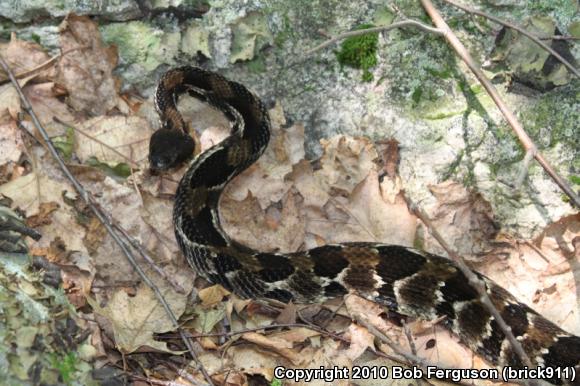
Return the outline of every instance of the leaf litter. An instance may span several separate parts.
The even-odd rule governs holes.
[[[396,354],[391,347],[377,340],[368,329],[350,320],[363,313],[374,327],[391,338],[400,350],[410,352],[414,346],[419,356],[439,366],[467,367],[487,365],[458,343],[456,338],[438,325],[407,319],[408,338],[383,308],[355,296],[347,296],[345,306],[338,301],[309,306],[240,299],[219,286],[209,286],[202,280],[197,280],[176,246],[171,220],[171,197],[184,167],[168,176],[150,176],[146,161],[148,138],[157,126],[151,117],[152,101],[134,103],[131,95],[119,95],[118,83],[112,73],[118,59],[114,48],[103,45],[95,23],[88,18],[70,15],[60,27],[62,51],[78,49],[21,80],[25,92],[52,137],[61,139],[71,150],[67,162],[89,192],[114,220],[147,249],[156,261],[187,293],[180,293],[140,261],[188,332],[195,336],[201,361],[216,382],[245,385],[251,377],[260,376],[272,383],[274,366],[309,368],[395,363],[375,353]],[[226,188],[220,208],[225,230],[238,241],[262,251],[296,251],[331,243],[350,241],[376,241],[421,247],[441,254],[439,246],[409,210],[402,194],[404,184],[396,174],[396,146],[387,146],[390,150],[381,168],[381,147],[369,140],[338,135],[321,141],[324,153],[319,160],[305,160],[303,124],[287,124],[282,107],[278,102],[270,112],[273,123],[272,141],[262,157]],[[151,291],[139,279],[97,219],[93,217],[42,147],[24,134],[15,121],[21,109],[15,89],[0,76],[0,194],[10,197],[29,223],[44,236],[37,242],[28,239],[31,253],[44,257],[61,268],[63,289],[71,304],[93,322],[88,329],[101,365],[122,360],[120,354],[149,353],[155,357],[156,374],[177,380],[182,376],[165,363],[166,354],[179,355],[185,351],[172,329],[172,324]],[[569,260],[577,257],[580,217],[571,215],[547,227],[536,240],[516,240],[500,233],[493,219],[493,208],[481,196],[450,180],[430,187],[437,203],[425,209],[446,239],[479,270],[568,330],[578,333],[578,307]],[[185,97],[179,102],[203,151],[228,135],[229,123],[211,108]],[[13,35],[9,43],[0,45],[0,51],[17,74],[38,68],[51,59],[38,44],[22,41]],[[275,323],[306,323],[325,327],[331,334],[305,327],[265,329]],[[141,374],[139,354],[133,354],[127,371]],[[38,139],[28,117],[23,118],[22,127]],[[128,175],[108,171],[102,164],[112,169],[126,164]],[[187,377],[203,382],[201,374],[191,368]]]

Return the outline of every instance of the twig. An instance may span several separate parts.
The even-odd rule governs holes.
[[[175,291],[181,294],[185,294],[185,289],[174,280],[168,276],[166,272],[162,268],[158,266],[141,243],[134,238],[129,235],[124,228],[122,228],[118,222],[113,221],[112,223],[115,228],[122,234],[132,247],[138,251],[139,253],[148,264],[154,270],[173,287]]]
[[[451,259],[455,261],[458,267],[468,280],[469,284],[478,292],[480,302],[493,317],[504,334],[515,352],[521,360],[524,365],[531,368],[532,364],[528,356],[523,349],[520,343],[514,336],[511,330],[497,309],[493,304],[488,296],[486,284],[476,276],[472,270],[467,265],[462,257],[455,253],[445,240],[433,225],[426,213],[409,200],[408,197],[404,196],[409,208],[425,225],[429,230],[432,235],[447,253]],[[423,2],[430,0],[421,0]]]
[[[527,150],[522,163],[521,169],[518,175],[514,184],[516,191],[520,189],[523,184],[528,172],[531,163],[534,158],[535,154],[538,151],[534,148]]]
[[[571,64],[557,52],[541,40],[541,39],[515,24],[503,20],[479,10],[474,9],[456,2],[453,0],[443,0],[443,1],[469,13],[479,15],[504,26],[515,30],[527,37],[555,57],[572,73],[577,77],[580,78],[580,72]],[[442,28],[444,27],[440,26],[438,27]]]
[[[420,0],[423,6],[432,19],[435,25],[442,30],[445,31],[444,36],[448,42],[477,78],[493,100],[517,136],[525,151],[536,150],[535,145],[515,116],[503,101],[493,85],[479,68],[469,53],[449,27],[435,8],[430,0]],[[574,191],[569,186],[556,172],[540,152],[536,151],[534,156],[535,158],[558,186],[562,189],[576,207],[580,207],[580,199]]]
[[[73,176],[56,149],[46,131],[38,119],[30,103],[24,94],[18,82],[2,56],[0,56],[0,65],[6,73],[17,91],[24,107],[31,117],[34,125],[40,133],[47,146],[49,151],[73,186],[80,196],[87,204],[95,215],[104,226],[113,239],[119,246],[129,262],[147,286],[151,288],[159,302],[161,303],[172,323],[174,328],[178,331],[190,354],[197,364],[198,367],[210,385],[213,385],[211,378],[201,363],[198,359],[193,346],[193,342],[188,338],[180,327],[176,317],[157,286],[150,280],[138,264],[127,245],[115,231],[106,214],[98,205],[90,194],[84,188],[78,180]]]
[[[26,70],[13,76],[17,79],[25,78],[31,75],[48,67],[55,62],[55,61],[73,51],[85,49],[90,48],[89,46],[81,46],[77,47],[74,47],[64,51],[59,54],[52,57],[46,61],[29,70]],[[1,80],[0,83],[1,84],[10,80],[8,77],[6,80]]]
[[[403,322],[403,330],[407,339],[410,348],[413,355],[417,355],[417,351],[414,340],[413,339],[412,334],[409,327],[407,323]]]
[[[406,20],[398,22],[385,26],[351,31],[340,34],[313,48],[305,52],[304,55],[308,56],[331,45],[336,43],[341,40],[349,37],[358,36],[369,33],[375,33],[388,31],[392,29],[408,27],[413,26],[427,32],[439,35],[443,35],[443,30],[426,25],[414,20]]]
[[[137,163],[110,145],[109,145],[104,142],[80,129],[74,125],[70,123],[66,122],[55,116],[53,116],[53,120],[56,122],[71,128],[75,131],[79,133],[93,141],[108,149],[127,161],[134,167],[138,167]]]

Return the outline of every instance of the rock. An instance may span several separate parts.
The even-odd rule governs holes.
[[[110,20],[122,21],[137,18],[141,16],[141,12],[136,1],[130,0],[111,0],[93,1],[71,0],[15,0],[13,1],[4,1],[0,2],[0,15],[15,22],[20,23],[29,22],[37,18],[46,16],[57,17],[62,17],[69,13],[75,13],[81,15],[98,15]]]

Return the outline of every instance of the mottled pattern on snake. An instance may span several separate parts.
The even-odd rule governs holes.
[[[461,341],[494,365],[521,367],[521,363],[497,323],[481,303],[477,293],[452,260],[402,246],[374,243],[348,243],[322,246],[308,251],[285,254],[254,251],[230,239],[221,227],[218,209],[220,195],[229,181],[248,167],[261,156],[269,141],[270,123],[267,111],[261,100],[243,85],[229,80],[218,74],[194,67],[183,67],[169,70],[159,82],[155,97],[156,106],[163,126],[151,138],[149,159],[152,169],[164,170],[178,165],[191,157],[195,145],[176,106],[177,96],[186,92],[222,111],[233,123],[231,136],[194,158],[180,182],[176,193],[173,215],[176,238],[189,263],[198,274],[245,298],[272,298],[285,302],[319,302],[349,293],[355,293],[400,314],[431,320],[444,316],[444,325],[458,335]],[[533,363],[540,366],[574,367],[580,372],[580,338],[568,333],[540,315],[483,275],[476,273],[484,282],[492,301]],[[551,379],[552,383],[561,384],[561,379]]]

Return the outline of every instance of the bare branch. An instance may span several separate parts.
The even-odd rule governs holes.
[[[214,385],[209,375],[197,357],[192,342],[180,327],[176,317],[157,286],[152,282],[139,265],[125,241],[124,242],[120,236],[115,230],[113,225],[110,220],[110,216],[102,210],[94,199],[70,171],[54,146],[47,132],[41,124],[30,103],[24,94],[17,80],[2,56],[0,56],[0,65],[6,73],[19,95],[24,108],[30,115],[33,123],[41,135],[47,146],[49,151],[82,199],[86,202],[94,214],[104,226],[113,239],[119,246],[129,262],[147,286],[151,288],[159,302],[161,303],[172,323],[174,328],[178,331],[190,354],[197,364],[198,368],[204,376],[209,385]]]
[[[410,26],[418,28],[426,32],[442,35],[443,31],[439,29],[431,27],[414,20],[406,20],[398,22],[385,26],[351,31],[343,33],[331,38],[325,42],[305,52],[304,55],[308,56],[314,53],[340,41],[346,38],[350,37],[363,35],[369,33],[385,32],[397,28],[411,27]]]
[[[527,31],[523,28],[515,24],[508,22],[486,13],[461,4],[453,0],[443,0],[443,1],[469,13],[481,16],[504,26],[515,30],[527,37],[559,60],[569,71],[577,77],[580,78],[580,72],[571,64],[557,52],[541,40],[547,37],[539,37]]]
[[[525,151],[535,151],[534,157],[540,164],[553,180],[565,193],[576,207],[580,207],[580,199],[577,194],[573,191],[563,178],[559,176],[553,168],[537,149],[535,145],[515,116],[503,101],[493,85],[479,68],[465,47],[459,40],[449,27],[435,8],[430,0],[421,0],[423,6],[437,27],[445,32],[443,36],[478,79],[497,106],[517,136]]]

